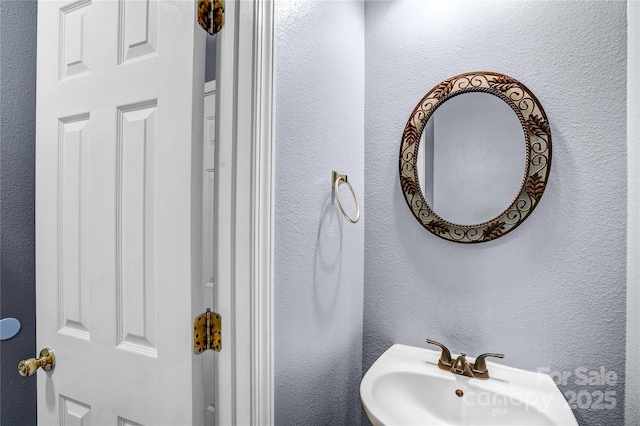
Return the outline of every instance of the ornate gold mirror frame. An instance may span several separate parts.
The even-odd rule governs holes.
[[[551,137],[549,124],[545,112],[534,94],[514,78],[494,72],[475,72],[457,75],[438,84],[425,95],[412,112],[403,132],[399,157],[400,183],[407,203],[414,216],[428,231],[443,239],[463,243],[472,243],[485,242],[501,237],[514,229],[525,220],[538,204],[548,181],[551,162]],[[526,146],[526,164],[519,192],[512,202],[500,215],[484,223],[473,225],[461,225],[449,222],[436,214],[426,200],[418,182],[417,165],[418,151],[422,132],[427,122],[438,107],[451,98],[468,92],[481,92],[494,95],[506,102],[516,114],[523,128]]]

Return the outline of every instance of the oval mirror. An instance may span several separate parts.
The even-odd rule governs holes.
[[[400,179],[405,198],[414,216],[425,228],[439,237],[458,242],[468,243],[489,241],[504,235],[519,225],[533,210],[539,201],[547,182],[551,160],[551,137],[546,116],[535,96],[523,85],[515,79],[498,73],[479,72],[463,74],[444,81],[429,91],[416,107],[408,120],[403,136],[400,153]]]

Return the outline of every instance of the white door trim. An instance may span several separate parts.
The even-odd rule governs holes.
[[[253,354],[252,364],[255,372],[252,400],[255,404],[252,408],[252,424],[257,425],[274,424],[273,392],[274,388],[273,342],[274,330],[273,311],[274,289],[274,236],[275,184],[274,180],[275,132],[274,60],[275,56],[274,45],[275,38],[274,17],[274,5],[272,1],[256,3],[257,9],[255,15],[256,20],[254,65],[255,73],[254,79],[256,96],[254,104],[254,141],[253,145],[254,171],[253,194],[255,194],[255,207],[253,211],[253,249],[254,253],[253,280],[254,317],[252,326]]]
[[[215,256],[215,291],[214,310],[219,309],[223,319],[223,337],[220,361],[223,365],[233,365],[229,372],[221,371],[216,391],[217,405],[231,408],[230,414],[220,409],[216,415],[217,424],[239,424],[266,425],[274,423],[273,395],[273,304],[274,160],[274,2],[255,0],[248,1],[230,0],[225,3],[225,26],[218,36],[216,81],[217,85],[216,113],[217,127],[215,226],[218,245]]]

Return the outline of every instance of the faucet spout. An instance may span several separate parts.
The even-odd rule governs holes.
[[[467,376],[473,378],[474,376],[471,366],[466,359],[466,353],[461,353],[456,359],[450,371],[456,374]]]
[[[457,374],[464,374],[465,370],[465,366],[467,363],[466,358],[466,354],[462,353],[456,359],[452,367],[452,371]]]

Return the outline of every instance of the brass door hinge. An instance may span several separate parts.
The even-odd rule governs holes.
[[[200,354],[209,349],[220,352],[221,348],[221,316],[207,308],[206,312],[195,318],[194,325],[194,354]]]
[[[224,25],[224,0],[197,0],[197,20],[200,26],[211,35],[218,33]]]

